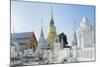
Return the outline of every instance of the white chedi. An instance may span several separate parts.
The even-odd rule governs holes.
[[[94,40],[95,38],[95,34],[94,36],[95,32],[94,27],[90,25],[86,16],[84,16],[80,24],[80,26],[77,31],[77,37],[78,45],[81,49],[88,48],[94,48],[94,44],[95,44]]]
[[[94,41],[95,37],[95,31],[94,27],[90,25],[88,20],[86,16],[85,15],[82,19],[81,24],[80,22],[80,26],[77,31],[77,41],[79,49],[77,51],[77,55],[78,57],[77,56],[77,61],[94,61],[95,59],[95,39]]]
[[[76,32],[74,30],[74,35],[72,43],[72,48],[71,52],[72,54],[71,58],[71,62],[76,62],[77,60],[77,49],[78,51],[77,41]]]
[[[47,47],[47,42],[44,36],[43,32],[43,28],[41,26],[41,31],[40,38],[39,39],[37,48],[35,52],[34,51],[34,56],[38,58],[42,57],[43,54]]]

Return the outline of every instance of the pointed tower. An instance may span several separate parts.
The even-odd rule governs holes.
[[[48,48],[53,48],[53,44],[57,34],[56,31],[56,26],[55,28],[54,24],[53,11],[53,7],[51,5],[51,18],[49,27],[48,32]]]
[[[82,19],[81,24],[80,22],[80,26],[83,26],[88,25],[88,20],[86,16],[85,15]]]
[[[94,41],[95,37],[94,39],[95,34],[93,33],[95,33],[95,29],[90,23],[88,20],[90,19],[88,18],[85,16],[84,16],[81,21],[80,24],[80,25],[77,31],[77,37],[78,49],[78,53],[77,51],[78,55],[77,53],[78,57],[78,61],[93,61],[95,60],[95,39]],[[93,22],[93,21],[92,20],[92,22]],[[83,59],[84,57],[84,60]]]
[[[72,42],[73,46],[77,46],[77,42],[76,31],[75,22],[74,25],[74,32],[73,41]]]
[[[72,58],[71,62],[73,62],[77,61],[77,50],[78,46],[77,48],[77,42],[76,31],[75,22],[74,25],[74,32],[72,44]]]
[[[41,41],[41,43],[46,41],[45,36],[44,38],[43,28],[43,24],[42,26],[43,22],[43,19],[41,19],[41,30],[40,37],[38,43],[38,45]],[[44,48],[45,48],[45,45],[45,44],[41,46]],[[44,46],[44,47],[43,47],[43,46]]]
[[[43,25],[42,27],[43,21],[43,19],[41,19],[41,29],[40,38],[39,39],[37,48],[34,54],[36,55],[34,56],[39,58],[43,55],[44,51],[47,47],[47,42],[44,36],[43,29]]]
[[[51,15],[50,26],[54,26],[54,22],[53,13],[53,7],[51,5]]]
[[[89,26],[88,20],[86,16],[85,15],[82,19],[81,23],[80,24],[82,30],[86,30],[85,29],[89,30],[90,28],[90,24]]]
[[[77,45],[77,41],[76,32],[74,32],[73,44],[74,45],[78,46]]]
[[[94,38],[95,34],[94,36],[95,31],[93,26],[90,25],[87,17],[85,16],[84,16],[81,21],[80,24],[80,26],[77,31],[77,35],[78,45],[81,49],[88,48],[93,48],[95,43],[94,42]]]

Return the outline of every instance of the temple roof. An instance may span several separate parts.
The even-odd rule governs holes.
[[[35,33],[31,32],[23,32],[19,33],[11,34],[13,36],[14,34],[16,38],[29,38],[30,37]]]

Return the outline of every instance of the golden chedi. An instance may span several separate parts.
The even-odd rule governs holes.
[[[53,12],[51,8],[51,18],[49,27],[48,32],[48,48],[52,48],[54,46],[52,46],[56,37],[57,33],[56,32],[56,27],[54,25]]]

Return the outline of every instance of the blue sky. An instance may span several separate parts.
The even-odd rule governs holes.
[[[68,39],[68,41],[72,41],[73,37],[74,23],[76,23],[76,30],[79,26],[83,16],[87,16],[89,23],[90,24],[94,26],[95,26],[95,8],[96,7],[92,6],[87,5],[89,6],[83,5],[85,6],[79,5],[81,6],[77,5],[59,4],[43,3],[27,2],[16,1],[12,1],[11,4],[11,32],[13,32],[13,26],[14,24],[14,29],[16,33],[21,32],[32,32],[34,31],[37,38],[38,39],[40,35],[41,27],[41,17],[43,20],[43,29],[45,37],[46,39],[47,37],[48,31],[48,27],[50,22],[51,14],[51,6],[53,6],[53,10],[54,22],[56,27],[57,33],[58,34],[62,32],[63,32],[67,35]]]

